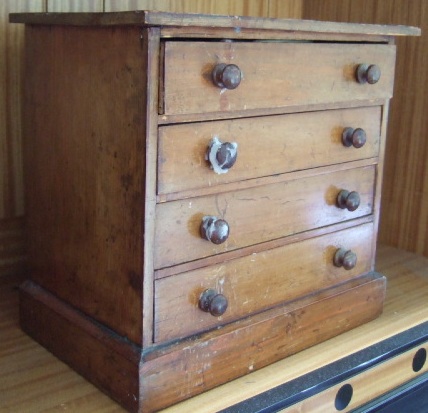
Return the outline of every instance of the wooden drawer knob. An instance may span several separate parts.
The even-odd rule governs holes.
[[[215,136],[211,141],[207,149],[206,155],[206,159],[210,162],[212,169],[218,174],[227,173],[231,167],[235,164],[237,157],[237,150],[238,144],[234,142],[223,142]]]
[[[357,262],[357,255],[352,251],[341,248],[336,251],[336,252],[334,256],[333,262],[336,267],[342,267],[346,270],[350,270],[354,268],[356,266]]]
[[[349,211],[354,211],[359,207],[360,203],[360,197],[358,193],[354,191],[350,192],[346,190],[341,190],[338,195],[337,198],[337,206],[342,209],[346,209]]]
[[[207,312],[216,317],[218,317],[224,314],[228,306],[227,298],[223,295],[218,293],[212,289],[206,289],[201,295],[199,299],[199,307],[202,311]]]
[[[344,146],[348,147],[352,146],[355,148],[361,148],[366,142],[367,138],[366,133],[363,129],[359,128],[354,129],[350,127],[348,127],[343,130],[342,137],[342,142]]]
[[[358,83],[363,84],[367,83],[372,84],[374,84],[378,82],[381,76],[381,71],[379,67],[377,65],[373,64],[361,64],[357,67],[356,72],[356,76]]]
[[[229,226],[227,222],[214,216],[206,216],[202,218],[200,230],[202,238],[203,238],[215,244],[220,244],[226,241],[229,235]]]
[[[241,81],[241,71],[238,66],[232,64],[228,64],[220,63],[222,64],[217,64],[214,68],[212,72],[212,78],[215,85],[221,88],[225,88],[230,90],[234,89],[238,87]]]

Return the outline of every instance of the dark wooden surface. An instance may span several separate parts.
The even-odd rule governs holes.
[[[144,199],[143,175],[145,168],[145,84],[146,58],[140,44],[140,30],[134,27],[97,29],[91,28],[57,27],[53,36],[50,27],[28,27],[26,32],[28,40],[26,54],[26,91],[24,119],[27,207],[29,212],[27,222],[27,236],[30,240],[28,254],[33,280],[103,323],[137,343],[141,342],[142,328],[143,211]]]

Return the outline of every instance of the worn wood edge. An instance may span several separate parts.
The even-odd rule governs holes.
[[[315,229],[258,244],[245,247],[239,249],[181,264],[156,270],[154,278],[156,280],[181,273],[205,267],[211,265],[220,264],[224,262],[268,250],[285,246],[290,244],[325,235],[373,222],[373,214],[355,219]]]
[[[222,120],[242,118],[246,118],[294,113],[342,109],[356,108],[372,106],[380,106],[384,104],[385,99],[380,98],[378,99],[368,99],[348,101],[332,102],[302,105],[286,106],[274,108],[251,109],[243,110],[215,112],[211,112],[198,114],[188,113],[190,114],[167,115],[161,114],[158,120],[159,126],[180,123],[186,123],[206,121],[217,120]]]
[[[269,317],[263,314],[251,318],[247,321],[233,323],[223,329],[206,334],[195,340],[187,340],[179,345],[155,351],[145,357],[141,367],[141,376],[145,378],[141,383],[141,395],[143,411],[157,410],[169,406],[168,400],[181,401],[256,370],[372,320],[382,313],[386,287],[386,278],[376,273],[371,273],[322,292],[282,306],[268,313]],[[271,329],[272,325],[278,323],[284,326],[286,333],[275,336]],[[309,320],[314,313],[319,315],[315,325],[311,325]],[[222,367],[228,369],[229,375],[226,380],[222,374]],[[332,305],[335,310],[331,313],[325,311],[327,305]],[[242,342],[248,343],[247,353],[242,347]],[[173,381],[174,386],[165,386]],[[344,316],[348,324],[343,324]],[[344,302],[353,304],[343,306]]]
[[[25,281],[20,287],[20,324],[23,331],[29,335],[55,355],[111,397],[131,411],[138,411],[138,388],[139,384],[138,367],[141,353],[140,348],[125,339],[118,337],[115,333],[81,313],[31,281]],[[102,369],[97,363],[102,363]]]
[[[373,258],[373,265],[375,264],[375,260],[377,247],[377,242],[379,231],[382,197],[382,187],[384,171],[384,166],[385,152],[387,137],[388,118],[389,114],[390,101],[388,99],[382,107],[381,120],[381,127],[379,153],[379,163],[376,169],[376,173],[374,191],[375,195],[373,207],[374,221],[374,235],[372,244]]]
[[[156,196],[157,203],[161,203],[179,200],[212,195],[218,193],[233,192],[249,188],[253,188],[266,185],[302,179],[335,172],[359,168],[363,168],[377,165],[379,160],[377,156],[371,158],[363,159],[335,164],[328,165],[288,172],[272,175],[253,178],[226,183],[222,183],[215,185],[179,191],[180,192],[161,193]]]
[[[180,14],[168,12],[136,10],[138,11],[113,12],[109,13],[98,12],[94,13],[11,13],[9,20],[12,23],[41,24],[93,25],[136,25],[159,26],[177,26],[216,27],[223,28],[232,27],[238,30],[241,28],[269,30],[271,29],[293,31],[304,31],[312,33],[333,33],[398,36],[400,35],[417,36],[421,35],[421,30],[416,27],[397,25],[363,24],[328,22],[310,20],[284,19],[238,16],[212,15],[205,15],[193,13]]]
[[[25,332],[130,411],[153,412],[238,377],[367,322],[378,316],[382,311],[386,282],[384,277],[377,273],[369,273],[340,285],[300,299],[238,322],[231,323],[223,328],[164,346],[158,346],[142,354],[141,349],[92,320],[31,281],[25,281],[20,290],[20,315],[21,325]],[[324,315],[323,322],[328,323],[328,328],[323,329],[320,337],[318,329],[310,331],[314,326],[309,323],[309,328],[302,328],[295,322],[296,317],[305,324],[305,317],[311,318],[310,312]],[[227,380],[217,371],[207,372],[206,353],[214,351],[213,370],[220,364],[229,365],[232,360],[236,365]],[[258,365],[248,368],[248,359],[236,360],[241,352],[240,342],[242,335],[252,339],[250,354]],[[276,337],[268,337],[271,323],[291,323],[293,342],[283,333]],[[273,356],[266,358],[260,346],[278,346],[278,351],[273,351]],[[323,312],[327,302],[335,309],[334,314]],[[335,305],[340,302],[357,302],[357,307]],[[203,385],[194,386],[191,380],[201,380],[206,381]],[[346,324],[336,327],[345,316]],[[87,362],[87,354],[91,354],[91,363]],[[103,369],[98,369],[98,363],[102,363]],[[296,339],[304,340],[296,345]],[[174,394],[174,400],[167,398]],[[312,334],[308,342],[306,336]]]
[[[261,30],[242,28],[238,30],[231,28],[220,28],[206,27],[203,31],[198,27],[189,26],[185,27],[165,26],[161,28],[161,37],[164,39],[185,38],[202,39],[223,39],[246,40],[250,39],[264,41],[274,40],[293,41],[313,41],[315,37],[314,33],[303,31],[283,31],[275,29],[267,30]],[[386,35],[343,34],[333,33],[319,33],[315,36],[317,41],[361,42],[380,43],[389,43],[391,37]]]
[[[143,44],[145,55],[147,56],[146,83],[145,117],[146,119],[145,154],[146,165],[145,176],[145,185],[144,192],[145,196],[144,225],[144,266],[143,270],[144,274],[142,316],[143,323],[142,328],[142,342],[144,347],[153,343],[154,306],[153,298],[154,255],[153,253],[155,234],[156,187],[157,163],[157,145],[158,141],[157,137],[158,133],[157,114],[159,68],[160,37],[158,28],[149,28],[143,31]]]
[[[370,285],[380,283],[385,294],[387,281],[385,276],[377,271],[370,271],[358,276],[342,282],[335,285],[275,306],[270,309],[245,317],[239,320],[228,323],[220,327],[182,339],[175,340],[162,344],[158,344],[149,349],[144,350],[142,356],[142,362],[147,362],[162,356],[189,348],[189,344],[200,344],[237,331],[242,329],[253,328],[258,324],[287,313],[301,309],[316,302],[322,302],[359,288],[363,285]]]

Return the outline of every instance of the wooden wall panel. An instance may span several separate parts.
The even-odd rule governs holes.
[[[302,18],[302,12],[303,4],[304,0],[269,0],[269,6],[268,17],[277,18],[291,18],[298,19]]]
[[[46,0],[46,7],[48,12],[78,12],[83,11],[88,12],[90,11],[95,12],[99,12],[103,11],[103,0]]]
[[[24,28],[20,25],[12,25],[8,23],[8,14],[12,12],[39,11],[45,11],[45,0],[0,0],[0,142],[0,276],[5,274],[16,273],[23,270],[25,256],[24,249],[24,222],[23,218],[24,210],[22,150],[21,137],[21,112],[23,43]]]
[[[26,257],[24,241],[24,220],[21,218],[9,218],[7,219],[0,220],[0,277],[4,275],[23,273],[25,266],[25,261]]]
[[[303,0],[238,0],[230,1],[208,0],[128,0],[124,1],[110,0],[105,0],[105,11],[118,11],[142,9],[178,12],[203,13],[210,14],[236,15],[285,18],[301,18],[302,4]]]
[[[112,0],[105,0],[105,11],[144,10],[154,10],[187,13],[222,14],[254,16],[268,16],[269,0],[239,0],[229,1],[207,0],[126,0],[122,1]]]
[[[422,38],[397,38],[398,54],[396,69],[396,82],[389,121],[380,227],[379,240],[384,243],[428,256],[428,89],[428,1],[422,0],[304,0],[303,18],[339,21],[391,24],[400,24],[418,26],[422,28]]]
[[[22,77],[21,63],[23,56],[23,26],[11,25],[7,22],[9,12],[34,11],[44,11],[44,0],[19,1],[13,0],[1,0],[0,5],[0,54],[1,58],[0,63],[0,218],[7,218],[22,215],[24,210],[22,174],[21,141],[21,109]]]

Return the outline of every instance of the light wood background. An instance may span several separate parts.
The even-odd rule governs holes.
[[[425,114],[427,109],[428,53],[428,2],[424,0],[238,0],[231,1],[225,0],[0,0],[0,222],[0,275],[22,271],[25,263],[25,205],[23,191],[23,169],[21,137],[21,121],[23,37],[23,26],[8,24],[8,14],[12,12],[69,11],[119,11],[137,9],[153,9],[169,11],[223,14],[285,18],[306,18],[324,20],[403,24],[422,27],[422,38],[398,39],[399,53],[396,84],[390,120],[380,236],[381,242],[428,256],[428,152],[428,118]]]

